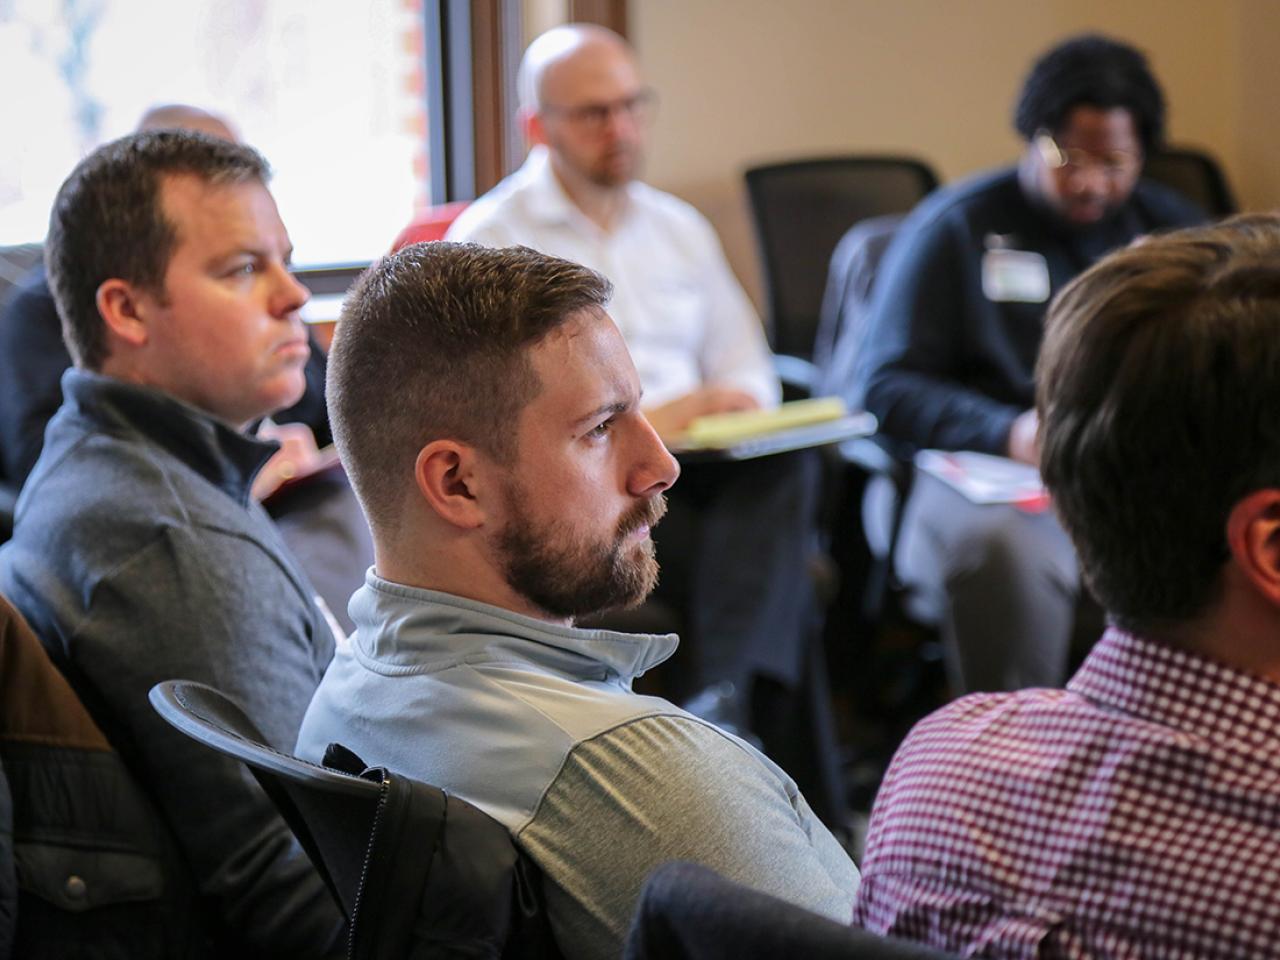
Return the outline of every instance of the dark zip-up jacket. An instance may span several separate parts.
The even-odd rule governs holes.
[[[866,340],[867,360],[857,366],[867,378],[858,391],[888,437],[916,446],[1004,454],[1013,420],[1034,404],[1034,367],[1042,337],[1044,314],[1053,295],[1105,254],[1149,232],[1203,223],[1206,216],[1187,200],[1161,185],[1141,180],[1125,205],[1107,220],[1086,229],[1072,228],[1024,194],[1015,168],[1005,168],[938,190],[919,204],[897,232],[876,277]],[[983,260],[992,249],[1019,251],[1042,257],[1049,278],[1044,296],[1033,300],[994,300],[984,292]]]

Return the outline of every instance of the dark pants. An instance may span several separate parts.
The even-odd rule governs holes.
[[[956,693],[1017,689],[1034,686],[1060,686],[1065,682],[1081,590],[1076,556],[1070,540],[1050,510],[1034,513],[1006,504],[975,505],[940,480],[920,472],[906,506],[898,552],[898,574],[921,610],[930,610],[940,621],[950,678]]]
[[[815,606],[809,562],[816,548],[815,520],[819,462],[813,450],[737,462],[684,465],[680,479],[668,493],[670,512],[653,533],[662,573],[655,598],[678,611],[685,626],[676,666],[676,696],[684,697],[715,683],[728,680],[747,692],[757,676],[791,689],[798,686],[803,669],[805,644],[814,633]]]

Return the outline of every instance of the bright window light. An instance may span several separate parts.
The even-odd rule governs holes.
[[[0,112],[5,145],[0,152],[0,245],[37,241],[45,234],[49,207],[60,183],[84,154],[99,144],[129,132],[148,106],[186,102],[227,116],[246,141],[262,151],[276,172],[271,185],[295,246],[295,263],[310,265],[367,261],[385,252],[400,229],[429,201],[422,0],[0,0]]]

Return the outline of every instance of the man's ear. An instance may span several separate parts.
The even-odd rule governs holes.
[[[140,347],[146,344],[149,332],[144,316],[145,312],[138,289],[127,281],[117,278],[105,280],[98,288],[96,294],[97,309],[107,327],[110,334],[130,345]]]
[[[1229,514],[1226,528],[1228,545],[1232,558],[1241,574],[1263,598],[1280,609],[1280,489],[1267,489],[1254,492],[1236,503]]]
[[[529,146],[540,145],[546,143],[542,120],[537,110],[522,106],[517,113],[517,122],[526,142]]]
[[[483,499],[485,463],[475,449],[467,444],[452,440],[436,440],[421,449],[415,461],[415,481],[422,498],[441,519],[461,529],[475,529],[483,524],[487,515],[487,502]]]

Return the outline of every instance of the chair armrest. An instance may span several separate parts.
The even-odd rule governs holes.
[[[818,368],[811,362],[800,357],[786,354],[774,354],[774,364],[775,370],[784,387],[784,395],[789,399],[795,397],[813,397],[819,378]]]

